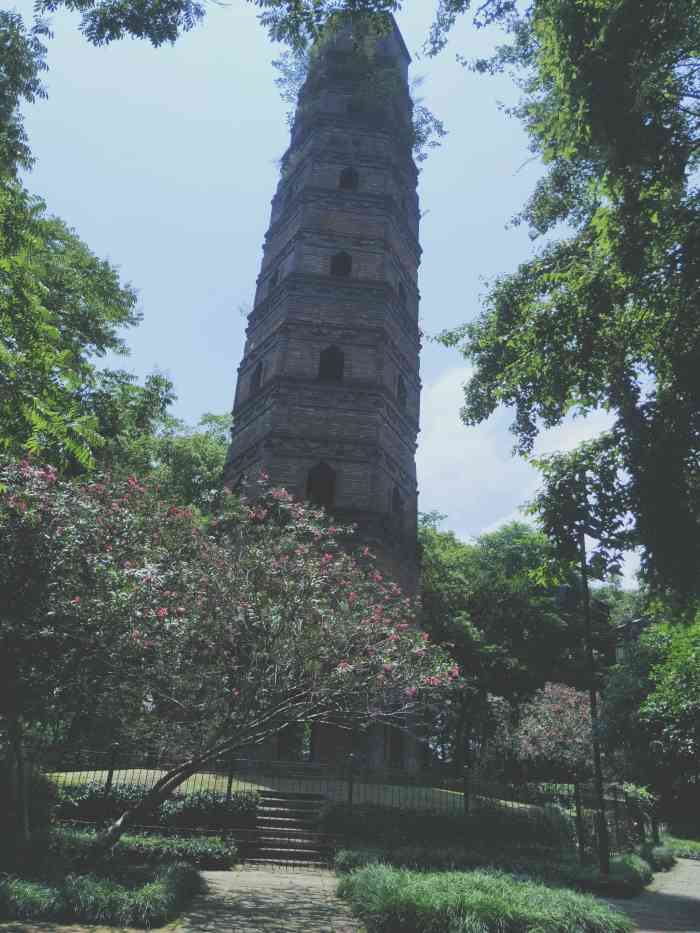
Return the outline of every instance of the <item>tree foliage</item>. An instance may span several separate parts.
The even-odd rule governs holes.
[[[50,468],[35,468],[26,462],[3,467],[0,506],[0,652],[2,663],[0,715],[12,723],[65,723],[80,718],[78,733],[100,727],[105,739],[118,728],[167,745],[181,761],[148,796],[161,800],[207,760],[261,742],[287,724],[320,721],[370,723],[405,715],[448,680],[447,666],[415,625],[415,605],[375,567],[368,548],[357,560],[339,546],[345,531],[331,526],[322,513],[295,501],[283,489],[271,489],[261,480],[259,501],[249,504],[225,495],[221,512],[205,526],[193,511],[162,500],[154,488],[137,480],[61,482]]]
[[[694,172],[698,163],[700,9],[696,0],[535,0],[519,15],[505,5],[512,42],[491,61],[476,64],[482,70],[514,68],[524,94],[514,113],[523,121],[534,153],[544,160],[548,170],[518,219],[529,224],[534,235],[555,234],[564,222],[571,232],[543,248],[536,257],[494,284],[479,320],[444,337],[446,343],[460,346],[476,368],[466,390],[465,421],[472,425],[486,419],[501,403],[513,407],[518,450],[528,454],[540,429],[557,425],[568,415],[606,408],[615,418],[609,437],[619,451],[619,468],[611,482],[624,491],[643,550],[643,566],[650,582],[687,593],[695,591],[700,555],[698,457],[700,394],[700,317],[698,313],[700,204]],[[448,18],[466,4],[445,2]]]
[[[1,13],[0,18],[0,46],[3,51],[3,74],[0,83],[0,344],[0,451],[9,454],[29,453],[46,456],[61,465],[76,460],[88,467],[92,461],[92,451],[102,443],[97,419],[89,403],[89,394],[97,378],[93,360],[110,352],[126,352],[120,330],[138,322],[134,290],[121,284],[115,267],[93,255],[87,246],[60,220],[47,214],[44,203],[29,194],[17,179],[18,169],[30,167],[32,159],[21,115],[21,105],[45,95],[39,78],[44,67],[46,27],[39,24],[28,30],[16,13]]]
[[[543,771],[550,779],[555,776],[570,780],[589,777],[592,770],[592,732],[589,700],[587,694],[564,684],[547,683],[524,707],[515,735],[515,746],[518,759],[534,769]]]

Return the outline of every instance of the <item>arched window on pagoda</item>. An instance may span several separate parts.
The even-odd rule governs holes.
[[[250,381],[250,395],[252,396],[258,393],[262,385],[263,377],[263,362],[259,361],[253,370]]]
[[[403,530],[405,513],[405,504],[400,492],[398,486],[394,486],[391,503],[391,511],[398,528]]]
[[[359,174],[353,167],[345,167],[341,172],[339,178],[339,187],[341,190],[352,191],[356,191],[359,186]]]
[[[326,462],[320,462],[310,470],[307,479],[306,498],[314,504],[327,508],[333,507],[335,497],[336,473]]]
[[[348,253],[343,251],[332,256],[330,263],[330,269],[331,275],[342,277],[349,277],[352,272],[352,257]]]
[[[405,381],[403,376],[399,373],[397,381],[397,403],[399,408],[403,411],[405,411],[407,406],[407,390]]]
[[[320,355],[318,377],[320,381],[332,383],[333,382],[338,383],[343,381],[345,364],[345,355],[339,347],[335,346],[330,346],[323,350]]]

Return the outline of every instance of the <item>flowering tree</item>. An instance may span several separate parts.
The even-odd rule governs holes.
[[[69,710],[77,697],[137,721],[144,735],[168,738],[182,759],[104,835],[108,845],[136,816],[162,801],[208,760],[263,741],[289,722],[340,721],[373,722],[417,714],[424,698],[450,680],[450,666],[416,627],[416,607],[377,567],[367,547],[354,558],[339,545],[348,532],[330,525],[323,512],[296,501],[283,489],[271,489],[261,476],[259,499],[250,504],[228,495],[219,514],[205,526],[196,513],[159,500],[157,490],[134,479],[73,484],[60,482],[52,470],[23,463],[6,466],[1,472],[0,519],[0,646],[6,667],[0,711],[18,734],[23,724],[42,720],[50,710]]]
[[[571,779],[575,779],[590,775],[592,767],[592,732],[588,694],[562,684],[547,683],[525,707],[515,737],[516,749],[521,760],[539,769],[544,767],[550,776],[554,773]]]

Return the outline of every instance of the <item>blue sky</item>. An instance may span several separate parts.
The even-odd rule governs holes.
[[[281,156],[288,142],[288,129],[271,62],[280,52],[256,21],[255,8],[242,0],[226,4],[209,4],[205,22],[174,45],[157,49],[132,39],[95,49],[81,37],[75,15],[55,15],[46,80],[50,98],[27,109],[27,125],[37,164],[26,183],[101,256],[109,258],[138,290],[144,322],[127,336],[132,356],[120,364],[142,377],[156,368],[172,377],[179,397],[175,413],[193,424],[204,411],[230,411],[246,323],[241,310],[250,307]],[[426,77],[419,96],[445,123],[450,135],[424,165],[420,178],[423,260],[420,275],[422,327],[430,335],[476,317],[485,281],[513,269],[535,249],[523,228],[505,229],[540,177],[541,165],[532,160],[520,125],[500,110],[498,102],[513,103],[517,92],[508,77],[488,78],[472,74],[456,62],[457,52],[470,57],[486,54],[499,37],[493,32],[475,30],[466,18],[457,26],[447,49],[433,61],[417,55],[427,33],[434,2],[411,0],[398,20],[414,62],[410,73]],[[458,353],[426,341],[421,358],[423,393],[418,462],[421,511],[439,510],[449,516],[443,525],[467,539],[518,515],[518,506],[535,491],[538,476],[532,467],[511,457],[512,440],[505,411],[476,429],[460,424],[461,387],[469,371]],[[540,451],[573,445],[608,423],[602,415],[566,424],[541,440]],[[29,19],[31,1],[16,6]]]

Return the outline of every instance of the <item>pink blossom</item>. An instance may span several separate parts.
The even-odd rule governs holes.
[[[348,660],[344,659],[338,663],[336,670],[340,672],[347,671],[353,668]]]
[[[382,669],[385,674],[391,674],[394,669],[393,665],[389,663],[385,663]]]
[[[410,686],[404,691],[406,696],[409,698],[415,698],[418,692],[417,688],[414,686]]]
[[[168,616],[168,609],[165,607],[161,607],[157,610],[156,614],[158,618],[162,620],[163,619]]]
[[[81,597],[79,596],[74,596],[70,601],[71,604],[76,605],[80,605],[81,601]]]
[[[358,594],[354,591],[349,593],[347,598],[348,602],[351,607],[355,604],[358,598]]]
[[[388,636],[388,641],[391,642],[395,642],[399,641],[399,637],[400,636],[393,632]]]

